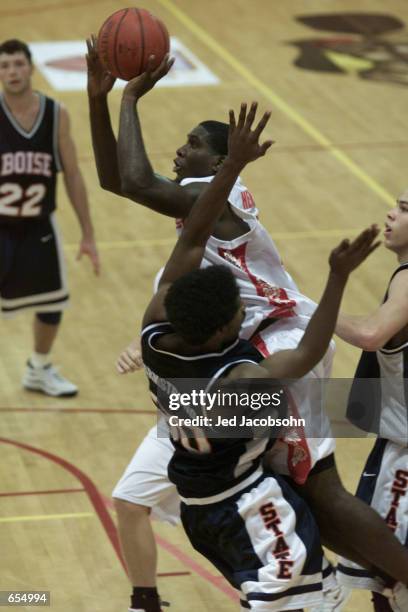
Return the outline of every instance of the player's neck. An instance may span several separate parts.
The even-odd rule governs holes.
[[[25,90],[21,92],[15,94],[8,92],[4,91],[3,93],[4,99],[6,103],[10,110],[14,113],[22,113],[35,104],[37,104],[39,95],[38,93],[33,91],[34,90],[30,87]]]
[[[398,261],[400,265],[404,263],[408,263],[408,246],[407,246],[397,253],[397,255]]]

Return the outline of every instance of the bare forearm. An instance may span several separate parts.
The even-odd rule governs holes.
[[[236,180],[244,165],[227,158],[209,186],[201,195],[192,209],[185,225],[182,237],[186,241],[195,246],[204,246],[213,232],[217,221],[224,209],[230,192]]]
[[[304,335],[299,346],[307,355],[307,359],[312,363],[310,369],[322,359],[327,349],[332,336],[334,332],[339,309],[344,290],[348,277],[330,272],[322,297],[307,327]]]
[[[136,106],[136,101],[134,97],[124,95],[122,99],[120,117],[118,144],[117,150],[121,184],[124,192],[129,193],[136,193],[151,186],[154,179],[154,173],[151,165],[146,153],[139,119]]]
[[[92,142],[100,186],[121,196],[121,185],[117,157],[117,148],[116,139],[112,128],[106,94],[94,97],[89,96],[89,104]]]
[[[80,224],[83,236],[88,237],[93,237],[93,227],[90,214],[86,189],[84,181],[81,173],[79,170],[71,175],[64,175],[65,186],[70,201]]]
[[[361,348],[363,335],[364,336],[367,325],[366,317],[347,315],[340,312],[337,322],[335,331],[338,336],[345,341],[353,345]]]

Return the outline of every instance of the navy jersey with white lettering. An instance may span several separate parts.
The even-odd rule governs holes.
[[[53,100],[40,93],[40,109],[34,124],[29,132],[22,128],[12,114],[5,101],[4,97],[0,95],[0,224],[4,225],[47,216],[55,209],[56,183],[56,174],[61,169],[61,165],[58,152],[58,133],[59,105]]]
[[[379,434],[379,436],[403,445],[408,445],[408,328],[399,331],[384,347],[374,352],[363,351],[356,372],[348,404],[348,416],[353,423],[362,429]],[[391,281],[401,270],[408,269],[408,262],[399,266],[392,276],[386,293],[383,302],[387,301],[389,288]]]
[[[176,484],[180,496],[185,497],[205,497],[218,494],[238,484],[258,469],[263,455],[272,445],[274,441],[267,435],[256,439],[252,437],[238,438],[208,438],[200,436],[196,439],[170,428],[175,452],[169,465],[169,479]],[[142,355],[152,397],[158,408],[168,417],[179,413],[171,412],[163,399],[178,390],[174,379],[207,379],[207,390],[215,387],[215,383],[237,365],[244,362],[256,364],[263,360],[262,355],[246,340],[237,339],[230,345],[216,353],[190,356],[181,355],[162,350],[157,347],[159,336],[174,333],[172,326],[166,322],[149,324],[142,332]]]

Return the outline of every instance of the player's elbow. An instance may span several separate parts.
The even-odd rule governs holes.
[[[358,341],[358,346],[364,350],[364,351],[373,352],[383,347],[386,341],[386,340],[380,330],[372,329],[362,329],[359,334]]]
[[[121,185],[119,182],[115,183],[114,181],[110,181],[104,178],[100,177],[99,178],[99,184],[102,189],[114,194],[120,196],[124,195],[122,191],[121,190]]]

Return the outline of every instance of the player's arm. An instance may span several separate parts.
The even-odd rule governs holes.
[[[86,40],[88,52],[86,56],[87,66],[87,86],[92,143],[99,181],[101,187],[118,195],[122,195],[120,177],[117,160],[117,144],[111,121],[108,105],[107,97],[115,82],[115,78],[102,66],[97,51],[97,41],[94,35]]]
[[[267,141],[261,145],[259,139],[270,117],[270,113],[265,113],[253,131],[252,126],[255,119],[257,104],[253,103],[247,114],[246,104],[242,104],[237,125],[234,113],[230,110],[230,126],[228,155],[214,179],[196,201],[186,221],[184,229],[177,242],[163,272],[157,293],[153,298],[145,314],[143,322],[143,328],[151,322],[165,319],[164,298],[169,286],[176,280],[200,266],[207,241],[212,233],[217,220],[225,206],[228,195],[238,176],[246,164],[263,156],[271,145],[273,141]]]
[[[186,188],[167,178],[155,173],[146,152],[138,111],[138,103],[141,97],[151,90],[157,82],[167,74],[174,62],[167,55],[157,69],[153,70],[150,63],[147,71],[129,82],[123,92],[120,115],[120,123],[118,141],[118,159],[121,182],[121,190],[124,195],[149,208],[165,215],[177,218],[185,218],[189,213],[193,204],[201,191],[207,186],[200,183],[190,185]]]
[[[69,115],[65,108],[61,105],[59,116],[59,133],[58,138],[59,152],[62,164],[65,187],[71,204],[76,214],[81,228],[82,234],[78,255],[78,260],[84,253],[90,257],[95,273],[98,274],[100,267],[99,258],[95,242],[93,226],[90,213],[86,189],[83,177],[78,164],[75,146],[71,136]]]
[[[402,270],[395,276],[390,284],[387,301],[383,304],[372,314],[365,316],[353,316],[340,313],[336,327],[336,331],[337,335],[347,342],[364,350],[369,351],[374,351],[379,349],[383,346],[408,323],[408,270]]]

